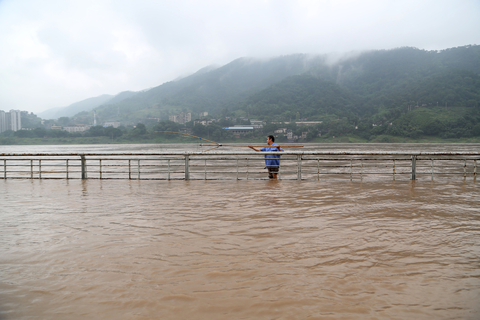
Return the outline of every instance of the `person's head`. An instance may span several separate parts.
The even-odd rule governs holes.
[[[267,138],[267,144],[270,145],[273,143],[274,143],[275,139],[276,138],[272,135],[269,135]]]

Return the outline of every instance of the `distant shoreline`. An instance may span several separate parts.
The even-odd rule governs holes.
[[[70,145],[103,144],[193,144],[199,144],[204,142],[202,140],[186,137],[178,137],[171,139],[148,138],[131,140],[121,139],[111,139],[107,137],[97,137],[65,138],[15,138],[0,138],[0,146],[17,145]],[[413,139],[401,137],[387,136],[379,136],[375,139],[369,141],[367,140],[352,136],[346,136],[335,138],[319,138],[309,141],[302,141],[300,140],[294,143],[315,143],[326,144],[335,143],[358,144],[383,144],[388,143],[392,144],[411,143],[431,143],[446,144],[469,143],[476,144],[480,143],[480,137],[449,139],[444,139],[437,137],[426,137],[417,139]],[[237,143],[241,144],[258,143],[263,143],[266,141],[258,139],[239,139],[224,141],[218,141],[218,143]],[[278,143],[289,143],[279,139]]]

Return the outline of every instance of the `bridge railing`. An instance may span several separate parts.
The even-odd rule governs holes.
[[[197,180],[235,180],[268,179],[265,168],[264,154],[279,154],[275,152],[249,152],[179,152],[143,153],[72,153],[0,154],[0,179],[114,179]],[[396,180],[436,179],[457,177],[477,179],[477,163],[480,159],[480,152],[455,153],[435,152],[398,153],[394,152],[356,152],[288,151],[281,153],[279,179],[284,180],[315,180],[338,179],[358,180],[385,178]]]

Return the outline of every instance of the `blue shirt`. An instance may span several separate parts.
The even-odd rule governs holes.
[[[280,159],[281,156],[279,155],[275,155],[271,154],[273,155],[265,155],[265,160],[266,168],[278,168],[280,163],[281,162],[277,159]],[[278,145],[274,143],[271,146],[262,148],[259,150],[262,151],[273,152],[278,151],[278,150],[276,146]],[[281,149],[282,151],[284,150],[282,149]]]

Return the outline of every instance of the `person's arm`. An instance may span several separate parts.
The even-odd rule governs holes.
[[[261,150],[254,147],[250,145],[251,146],[247,146],[250,148],[254,150],[255,151],[260,152]]]
[[[278,151],[284,151],[283,148],[282,150],[280,146],[276,146]]]

